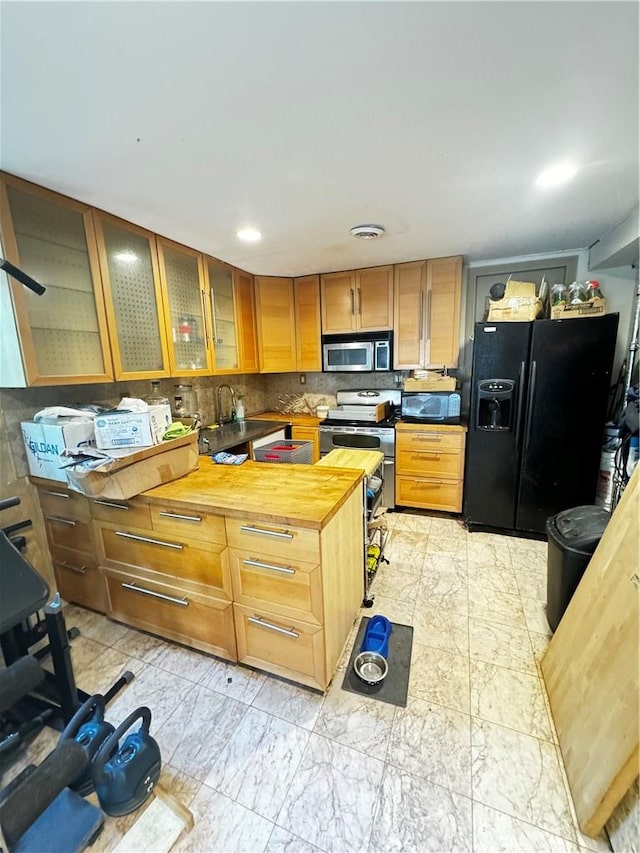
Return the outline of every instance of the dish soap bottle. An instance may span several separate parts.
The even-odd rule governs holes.
[[[149,405],[169,405],[169,400],[160,391],[159,387],[160,383],[156,380],[151,381],[151,394],[145,398],[145,402]]]
[[[240,421],[244,420],[245,416],[244,403],[244,399],[243,395],[238,395],[236,405],[236,420]]]

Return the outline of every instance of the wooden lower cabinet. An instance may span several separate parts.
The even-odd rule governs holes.
[[[312,442],[312,463],[315,464],[320,458],[320,452],[319,429],[316,427],[293,425],[291,429],[292,439],[302,441],[308,441]]]
[[[108,604],[105,584],[98,567],[97,561],[94,556],[89,557],[86,555],[60,548],[53,548],[51,554],[59,594],[67,601],[76,603],[104,613],[108,609]]]
[[[396,505],[460,513],[462,508],[465,436],[466,431],[464,427],[452,425],[396,424]]]

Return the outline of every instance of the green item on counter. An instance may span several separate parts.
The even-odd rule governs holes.
[[[179,438],[189,434],[193,431],[192,427],[185,425],[179,421],[177,421],[172,423],[163,436],[163,441]]]

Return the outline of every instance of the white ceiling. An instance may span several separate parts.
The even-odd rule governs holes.
[[[638,2],[245,2],[61,3],[1,2],[2,91],[1,166],[8,171],[100,207],[256,273],[293,275],[462,253],[468,261],[587,247],[622,220],[638,203]],[[539,170],[556,160],[573,159],[581,168],[572,184],[544,192],[533,185]],[[351,225],[381,223],[388,233],[377,241],[356,241],[347,233]],[[247,224],[259,228],[265,235],[260,245],[239,244],[234,232]]]

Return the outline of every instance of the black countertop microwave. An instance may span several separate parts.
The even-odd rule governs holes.
[[[322,367],[324,372],[379,372],[392,370],[393,336],[393,331],[384,331],[380,332],[322,335]]]
[[[456,391],[425,391],[403,392],[401,398],[401,420],[409,422],[416,422],[440,424],[459,424],[461,413],[461,394]]]

